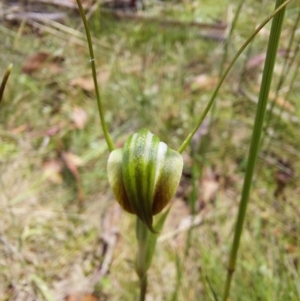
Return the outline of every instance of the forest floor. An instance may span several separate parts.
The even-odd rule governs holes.
[[[14,65],[0,109],[0,300],[94,301],[99,300],[136,300],[138,295],[137,279],[132,265],[136,249],[134,217],[120,209],[108,184],[106,166],[109,154],[99,120],[85,37],[76,6],[76,1],[62,1],[57,5],[40,2],[4,1],[0,6],[0,78],[10,62]],[[237,9],[230,1],[223,1],[217,6],[210,1],[190,1],[183,2],[144,2],[144,11],[134,2],[106,2],[101,9],[91,1],[85,1],[94,44],[98,76],[108,126],[117,147],[121,147],[128,136],[144,126],[176,150],[195,124],[218,81],[219,76],[242,44],[273,9],[274,1],[245,1],[232,36],[228,41],[228,28]],[[171,210],[164,229],[159,238],[153,265],[150,269],[147,300],[214,300],[214,294],[221,296],[227,270],[227,264],[240,197],[270,26],[268,23],[238,60],[221,89],[214,108],[196,134],[189,148],[183,153],[184,167],[181,183],[171,203]],[[231,300],[300,301],[300,242],[299,171],[300,166],[299,103],[300,83],[298,69],[300,58],[298,53],[299,32],[293,27],[300,11],[296,3],[287,10],[270,97],[269,107],[233,283]],[[223,62],[225,46],[228,50],[225,63]],[[288,49],[292,33],[296,36]]]

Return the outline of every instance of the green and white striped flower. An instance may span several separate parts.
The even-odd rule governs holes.
[[[132,134],[125,143],[123,148],[112,151],[108,160],[108,179],[116,198],[118,202],[125,211],[135,214],[144,222],[151,231],[155,231],[152,226],[153,216],[157,214],[163,210],[176,192],[181,176],[183,164],[182,156],[176,151],[169,148],[164,142],[160,142],[159,138],[146,129],[142,129],[137,133]]]

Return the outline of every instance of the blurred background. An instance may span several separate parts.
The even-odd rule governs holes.
[[[106,163],[109,154],[99,120],[85,35],[75,0],[2,0],[0,4],[0,78],[10,63],[14,65],[0,108],[0,300],[65,300],[69,301],[136,300],[138,295],[137,279],[133,267],[135,248],[135,224],[133,216],[122,211],[115,201],[107,180]],[[130,134],[145,126],[176,150],[196,123],[221,75],[243,43],[274,8],[274,0],[259,1],[157,0],[120,0],[104,1],[82,0],[88,19],[93,38],[98,77],[108,126],[117,147],[121,147]],[[149,272],[149,288],[147,300],[215,300],[213,295],[221,295],[243,180],[270,27],[268,23],[240,57],[221,88],[214,106],[183,155],[185,164],[182,178],[163,232],[160,236],[153,264]],[[232,300],[300,300],[299,249],[300,230],[299,183],[300,151],[299,121],[300,7],[298,1],[292,1],[287,10],[277,58],[262,141],[232,290]]]

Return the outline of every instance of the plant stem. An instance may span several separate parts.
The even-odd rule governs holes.
[[[295,22],[292,31],[291,29],[291,34],[288,45],[286,49],[286,54],[284,57],[283,62],[283,66],[279,80],[276,89],[276,93],[274,98],[271,104],[270,110],[267,117],[266,118],[267,123],[270,123],[270,118],[271,120],[273,110],[275,106],[276,100],[278,98],[280,90],[281,89],[288,74],[290,70],[291,66],[293,66],[297,53],[299,49],[299,44],[297,44],[296,49],[296,50],[292,52],[292,47],[295,37],[298,26],[299,28],[300,16],[300,11],[299,11]],[[293,53],[292,57],[291,57],[290,53]]]
[[[273,13],[268,16],[244,43],[234,57],[229,65],[226,69],[223,75],[220,79],[208,103],[194,128],[181,145],[178,150],[179,153],[182,153],[189,144],[192,138],[202,123],[210,109],[214,101],[221,86],[229,72],[238,58],[245,49],[250,43],[252,40],[265,25],[280,11],[292,0],[288,0],[284,2],[273,12]]]
[[[151,234],[152,234],[144,223],[137,217],[136,218],[136,236],[138,244],[138,250],[136,260],[136,267],[135,265],[136,272],[139,278],[140,288],[140,294],[139,301],[144,301],[146,297],[147,283],[147,273],[149,266],[150,266],[152,257],[148,259],[149,245],[149,241]],[[153,251],[154,253],[154,249],[153,247]]]
[[[235,269],[236,260],[246,212],[255,165],[260,144],[260,141],[269,93],[270,89],[277,52],[284,16],[285,10],[285,5],[275,16],[272,22],[266,57],[258,103],[254,126],[250,146],[247,166],[244,181],[238,215],[235,229],[234,240],[233,242],[229,260],[227,276],[222,300],[226,301],[229,295],[230,291],[232,277]],[[275,8],[282,7],[283,0],[277,0],[276,3]]]
[[[140,294],[139,301],[145,301],[146,297],[147,285],[147,274],[145,275],[139,279],[140,281]]]
[[[158,233],[154,233],[150,231],[148,227],[136,216],[136,237],[138,244],[138,249],[135,264],[135,269],[137,274],[139,278],[140,286],[140,296],[139,300],[141,301],[145,300],[146,296],[147,286],[147,272],[150,267],[154,253],[157,240],[158,236]],[[155,230],[159,232],[161,231],[167,216],[169,212],[169,209],[160,214],[157,218],[157,221],[155,225]]]
[[[3,77],[0,88],[0,105],[3,97],[3,95],[6,84],[11,72],[13,66],[14,65],[10,64],[7,69]]]
[[[94,85],[96,96],[98,106],[98,110],[104,135],[109,149],[109,151],[113,151],[114,149],[115,148],[109,133],[107,127],[104,117],[103,108],[100,95],[99,86],[98,88],[96,69],[94,54],[91,37],[86,17],[80,0],[76,0],[82,20],[84,25],[87,38],[88,45],[90,56],[90,60]]]
[[[292,52],[292,45],[294,41],[295,35],[300,22],[300,9],[299,11],[295,23],[291,32],[292,32],[286,52],[288,53],[284,58],[282,71],[277,85],[275,97],[271,103],[270,109],[267,114],[266,119],[265,130],[261,140],[262,146],[267,135],[267,130],[270,124],[277,98],[278,98],[280,90],[283,86],[284,82],[288,75],[292,66],[294,66],[294,63],[300,48],[299,41],[298,42],[295,50]],[[276,127],[280,121],[282,114],[284,110],[283,104],[280,108],[279,114],[276,118],[274,123]],[[270,135],[266,143],[265,148],[268,152],[274,137]],[[292,92],[292,88],[290,85],[288,92],[285,96],[286,99],[289,99],[289,94],[291,90]],[[290,53],[292,53],[292,57],[290,59]],[[292,84],[293,80],[289,83]],[[298,70],[297,66],[295,70]]]

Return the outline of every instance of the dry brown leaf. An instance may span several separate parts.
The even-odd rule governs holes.
[[[75,107],[73,110],[71,118],[74,123],[76,128],[79,129],[83,129],[87,121],[87,115],[85,111],[81,108],[79,107]]]
[[[77,77],[79,78],[75,78],[70,81],[70,85],[74,87],[78,87],[82,89],[87,92],[91,92],[94,91],[94,82],[92,77]],[[108,71],[102,71],[97,74],[97,79],[99,83],[103,84],[107,82],[109,78],[110,74]]]
[[[9,131],[13,134],[19,134],[24,132],[28,129],[28,125],[27,124],[23,124]]]
[[[68,152],[63,152],[62,154],[62,158],[65,163],[67,167],[76,179],[79,179],[78,167],[83,165],[83,163],[82,159],[78,156],[72,153]]]
[[[70,84],[71,86],[78,87],[88,92],[90,92],[94,90],[94,85],[93,78],[91,77],[81,77],[70,80]]]
[[[65,152],[63,155],[65,160],[67,161],[67,164],[73,165],[77,167],[82,166],[83,166],[83,162],[81,158],[78,156],[70,152]]]
[[[55,74],[59,73],[61,70],[63,59],[62,57],[58,56],[54,56],[49,53],[45,52],[39,52],[31,55],[26,59],[22,67],[22,72],[26,74],[31,75],[35,72],[41,70],[42,68],[46,68],[48,73]]]
[[[100,299],[95,296],[91,294],[74,293],[69,295],[65,298],[65,301],[101,301]]]
[[[288,246],[287,244],[285,248],[288,253],[293,254],[297,254],[298,250],[298,246],[290,244]]]
[[[41,52],[37,53],[35,53],[29,56],[24,63],[22,67],[22,72],[28,74],[30,74],[40,69],[45,62],[46,62],[50,55],[49,53]]]
[[[45,161],[42,166],[43,172],[46,178],[50,180],[52,182],[56,184],[61,184],[62,182],[62,177],[61,172],[63,167],[62,162],[58,159],[52,159],[54,160]]]

